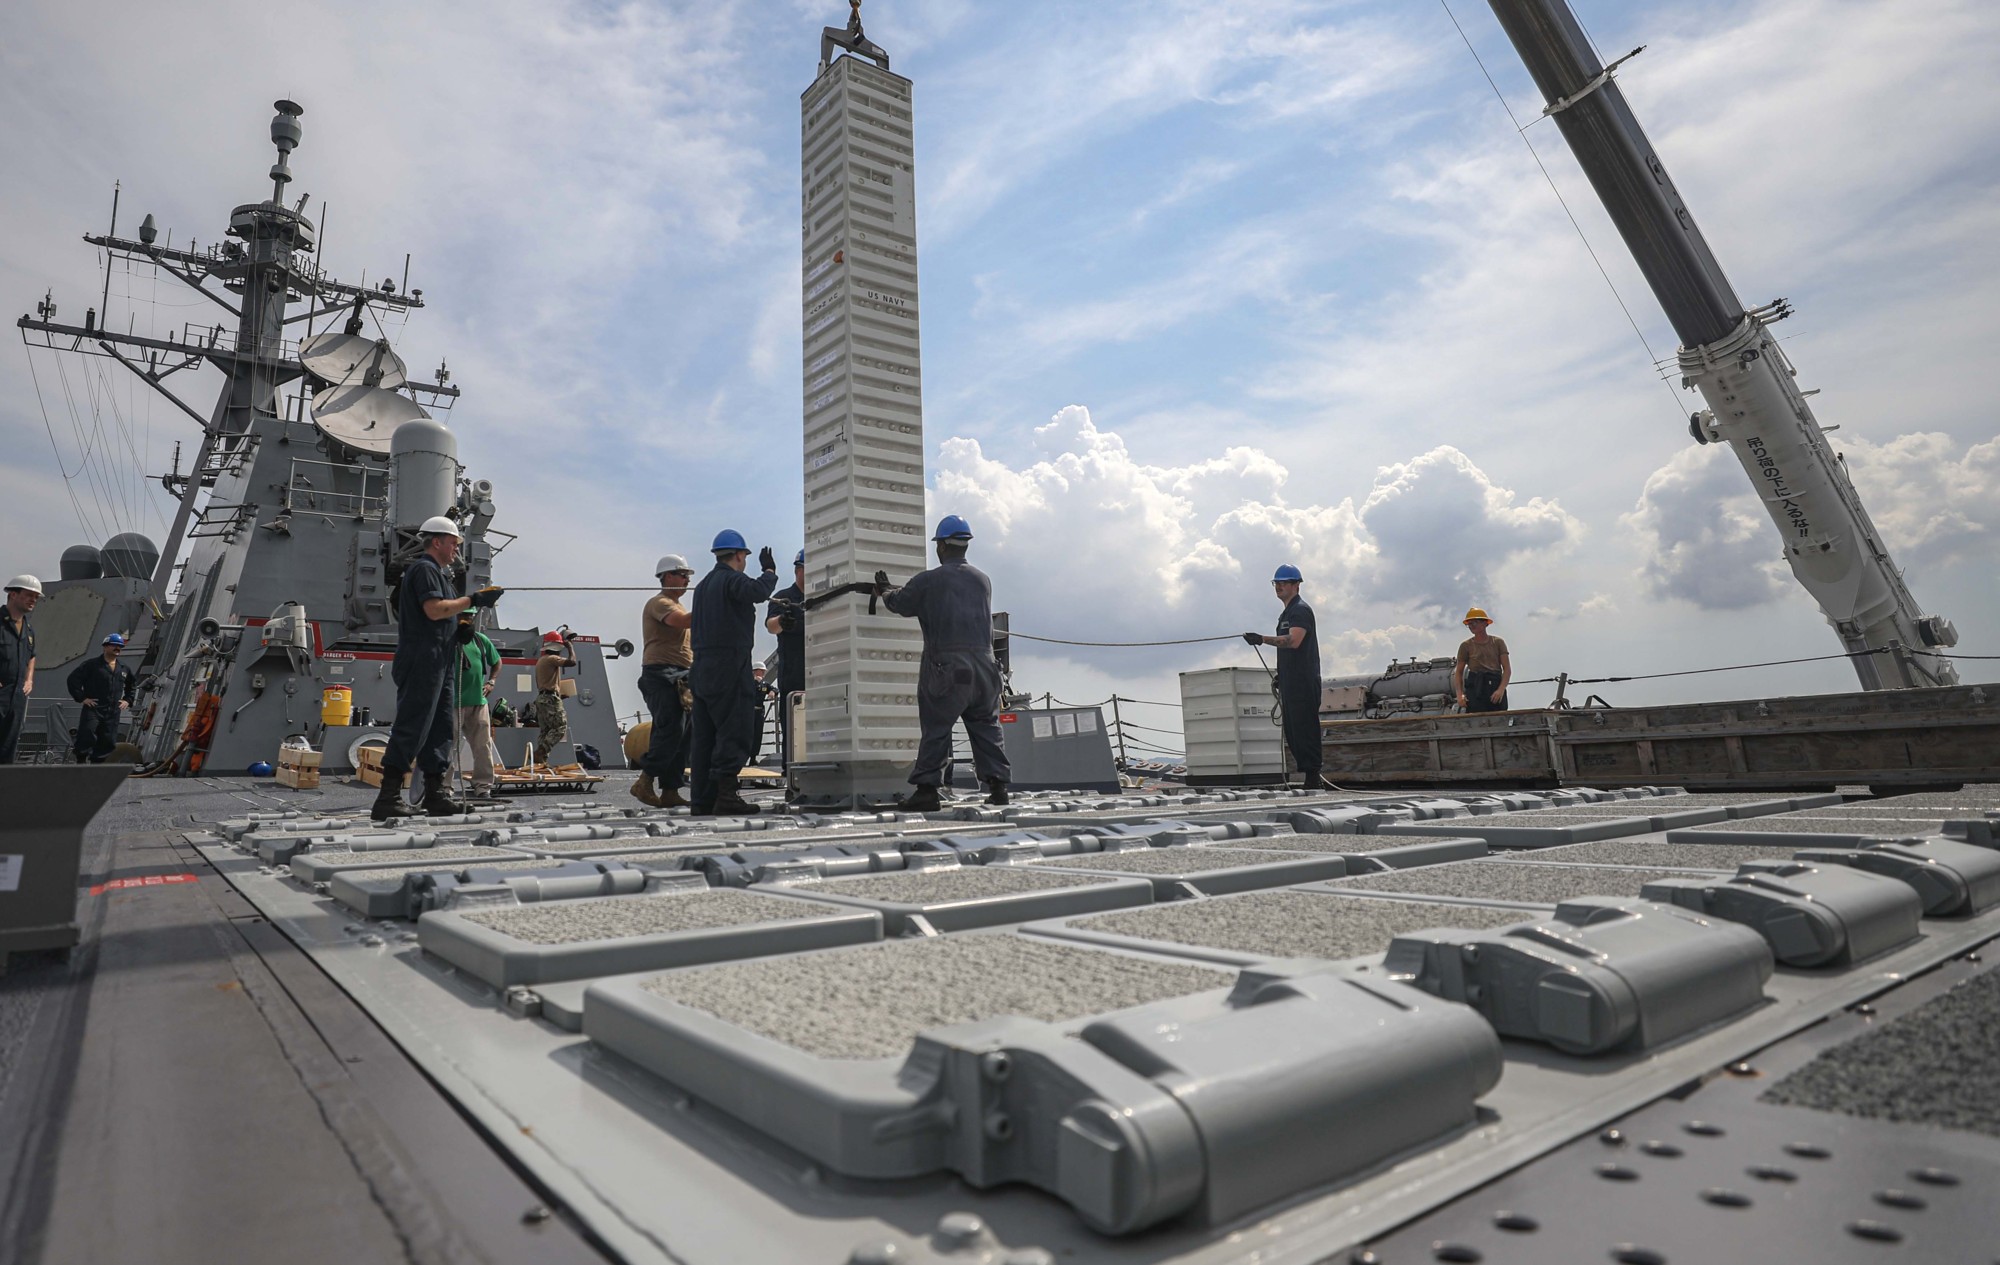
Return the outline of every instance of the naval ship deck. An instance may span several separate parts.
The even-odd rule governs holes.
[[[993,962],[1044,971],[1078,954],[1119,957],[1125,977],[1042,978],[1041,993],[1091,992],[1090,1010],[1113,1013],[1289,961],[1381,974],[1389,939],[1439,925],[1483,931],[1543,916],[1576,895],[1636,896],[1648,881],[1724,878],[1735,860],[1953,832],[1960,846],[1989,850],[2000,796],[1903,797],[1901,803],[1759,793],[1537,806],[1529,796],[1373,796],[1407,808],[1356,828],[1339,818],[1367,796],[1081,802],[1026,796],[1003,819],[876,822],[850,831],[907,851],[950,834],[975,894],[955,900],[937,869],[795,884],[783,869],[709,874],[727,890],[813,907],[762,927],[853,929],[857,910],[882,916],[874,941],[771,941],[668,967],[644,954],[575,979],[557,953],[477,954],[478,903],[409,919],[373,911],[404,869],[450,870],[394,848],[358,860],[324,842],[295,854],[246,820],[263,812],[353,816],[373,792],[330,782],[316,795],[232,779],[130,781],[89,827],[79,896],[83,943],[65,960],[18,958],[0,987],[0,1242],[22,1261],[530,1261],[927,1261],[1030,1265],[1075,1261],[1987,1261],[2000,1257],[2000,1219],[1986,1194],[2000,1185],[2000,975],[1982,946],[2000,936],[2000,877],[1973,876],[1974,901],[1852,966],[1776,968],[1756,1005],[1647,1047],[1583,1056],[1510,1035],[1502,1073],[1473,1120],[1340,1179],[1282,1191],[1214,1221],[1181,1216],[1124,1236],[1094,1232],[1057,1196],[1018,1182],[978,1189],[953,1171],[885,1181],[843,1174],[795,1149],[781,1124],[751,1128],[679,1045],[654,1055],[654,1034],[598,1018],[661,986],[732,1027],[723,1079],[769,1075],[769,1041],[840,1061],[900,1052],[936,1016],[902,995],[923,973],[896,968],[870,993],[863,955],[952,946],[968,974],[940,976],[945,1001],[1034,1008],[1036,988],[995,989]],[[649,865],[683,853],[821,843],[841,833],[824,821],[715,837],[631,803],[620,774],[588,806],[636,811],[586,840],[556,802],[514,802],[536,832],[487,841],[518,870],[585,855]],[[1180,821],[1134,850],[1022,860],[1017,835]],[[503,912],[523,942],[650,940],[637,929],[524,931],[522,919],[569,920],[586,906],[550,897]],[[647,1068],[687,1065],[690,1089]],[[828,1003],[828,980],[863,982]]]

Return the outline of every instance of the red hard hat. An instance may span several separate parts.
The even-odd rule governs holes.
[[[544,634],[542,640],[544,644],[554,643],[560,645],[563,641],[562,635],[558,632],[550,632]]]

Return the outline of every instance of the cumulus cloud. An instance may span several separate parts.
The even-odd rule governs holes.
[[[1898,436],[1880,445],[1856,437],[1843,446],[1850,473],[1872,518],[1902,566],[1937,566],[1990,551],[2000,531],[2000,502],[1993,494],[2000,481],[2000,438],[1966,446],[1943,433],[1923,432]]]
[[[1637,505],[1619,521],[1638,536],[1646,554],[1638,572],[1645,589],[1654,596],[1686,601],[1706,610],[1736,610],[1759,605],[1780,596],[1791,583],[1771,521],[1750,489],[1740,465],[1724,445],[1684,448],[1647,479]]]
[[[1163,640],[1265,625],[1269,571],[1284,560],[1300,565],[1321,618],[1322,644],[1329,670],[1376,664],[1391,656],[1435,651],[1439,608],[1492,592],[1492,570],[1505,560],[1560,550],[1576,536],[1577,524],[1558,504],[1499,487],[1457,449],[1440,448],[1378,471],[1366,493],[1303,503],[1288,496],[1292,473],[1269,453],[1239,445],[1176,465],[1150,465],[1134,455],[1120,433],[1099,428],[1085,407],[1072,405],[1033,432],[1034,458],[1017,467],[988,454],[975,439],[945,440],[934,477],[933,510],[967,514],[983,542],[981,558],[1023,630],[1088,640]]]

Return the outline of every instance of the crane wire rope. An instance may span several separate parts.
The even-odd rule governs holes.
[[[35,366],[35,359],[30,348],[30,353],[27,357],[31,373],[31,378],[51,445],[58,464],[58,471],[63,476],[65,492],[71,502],[81,530],[89,534],[90,527],[70,480],[71,476],[62,469],[63,463],[59,445],[55,436],[39,381],[39,376]]]
[[[1664,361],[1656,354],[1559,188],[1528,134],[1527,127],[1521,124],[1447,0],[1438,0],[1483,75],[1561,206],[1565,214],[1642,346],[1657,376]],[[1668,390],[1677,421],[1682,420],[1683,406],[1671,383],[1662,376],[1660,380],[1664,389]]]

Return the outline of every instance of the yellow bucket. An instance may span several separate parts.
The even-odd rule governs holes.
[[[328,726],[345,726],[350,724],[352,719],[352,689],[346,686],[334,686],[323,689],[322,714],[322,724]]]

